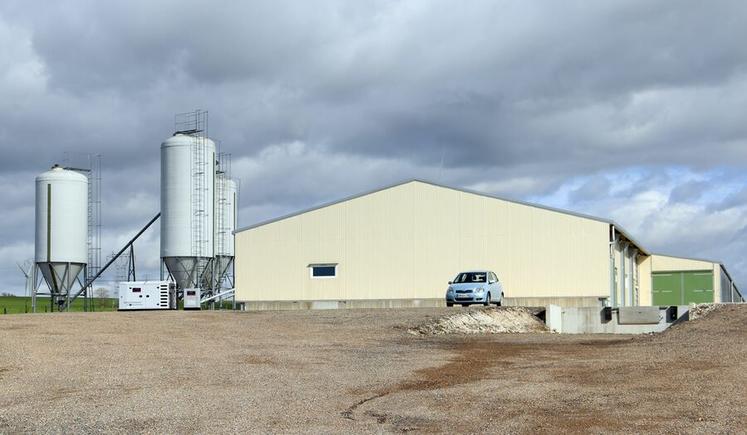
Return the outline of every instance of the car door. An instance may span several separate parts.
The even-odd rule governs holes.
[[[493,295],[493,299],[497,300],[500,298],[502,291],[502,285],[499,281],[497,276],[495,273],[491,272],[493,282],[491,290],[491,294]]]
[[[500,296],[502,300],[502,298],[504,294],[504,290],[503,285],[497,276],[496,275],[496,280],[497,292]]]
[[[490,291],[492,299],[496,299],[499,297],[500,293],[498,290],[498,286],[497,279],[496,275],[492,272],[489,272],[489,293]]]

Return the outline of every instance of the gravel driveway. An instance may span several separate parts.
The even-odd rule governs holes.
[[[645,336],[563,335],[547,333],[415,336],[408,329],[464,308],[401,310],[348,310],[289,312],[190,312],[68,313],[0,316],[0,432],[148,432],[152,433],[289,432],[541,432],[743,432],[747,423],[747,306],[732,306],[710,313],[697,321],[679,325],[662,334]]]

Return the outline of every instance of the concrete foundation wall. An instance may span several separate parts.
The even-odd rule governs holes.
[[[612,310],[609,320],[605,316],[605,310],[601,308],[581,307],[562,307],[555,305],[549,305],[546,310],[546,321],[549,329],[556,332],[573,334],[590,333],[637,334],[663,331],[676,321],[685,318],[688,312],[688,306],[660,308],[656,307],[623,307],[619,310],[629,310],[623,313],[617,310]],[[628,322],[637,318],[646,323],[635,324],[633,323],[621,324],[620,320],[626,318]],[[652,309],[652,313],[642,311]]]
[[[378,299],[356,300],[326,300],[304,301],[236,301],[248,311],[279,310],[339,309],[410,308],[421,308],[446,307],[445,300],[441,298],[431,298],[427,299]],[[503,305],[510,306],[542,307],[551,304],[564,307],[599,307],[600,303],[597,297],[552,297],[544,298],[540,297],[512,298],[505,297]]]
[[[445,299],[377,299],[375,300],[329,300],[307,301],[241,301],[240,303],[245,311],[282,310],[304,310],[327,309],[362,309],[385,308],[414,308],[445,307]]]
[[[503,306],[510,306],[541,307],[551,305],[555,305],[563,307],[593,307],[597,308],[601,307],[600,297],[505,297]]]

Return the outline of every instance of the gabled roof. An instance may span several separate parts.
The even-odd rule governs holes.
[[[412,183],[421,183],[437,187],[489,198],[541,209],[585,219],[587,219],[609,224],[614,226],[616,230],[637,247],[645,255],[651,254],[627,232],[622,227],[612,220],[543,205],[502,197],[487,193],[474,191],[467,189],[448,186],[420,179],[410,179],[404,181],[347,197],[342,199],[326,203],[276,218],[264,221],[248,226],[240,228],[233,232],[236,233],[252,229],[321,209],[393,188]]]

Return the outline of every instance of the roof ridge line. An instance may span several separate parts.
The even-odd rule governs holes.
[[[419,178],[410,178],[399,182],[374,189],[308,208],[240,228],[235,230],[234,234],[280,221],[348,201],[411,183],[417,182],[437,187],[504,201],[525,206],[533,207],[545,210],[614,225],[624,236],[640,249],[644,254],[650,253],[628,233],[623,227],[619,225],[613,220],[544,205],[500,196],[488,193],[476,191],[464,188],[450,186]]]

